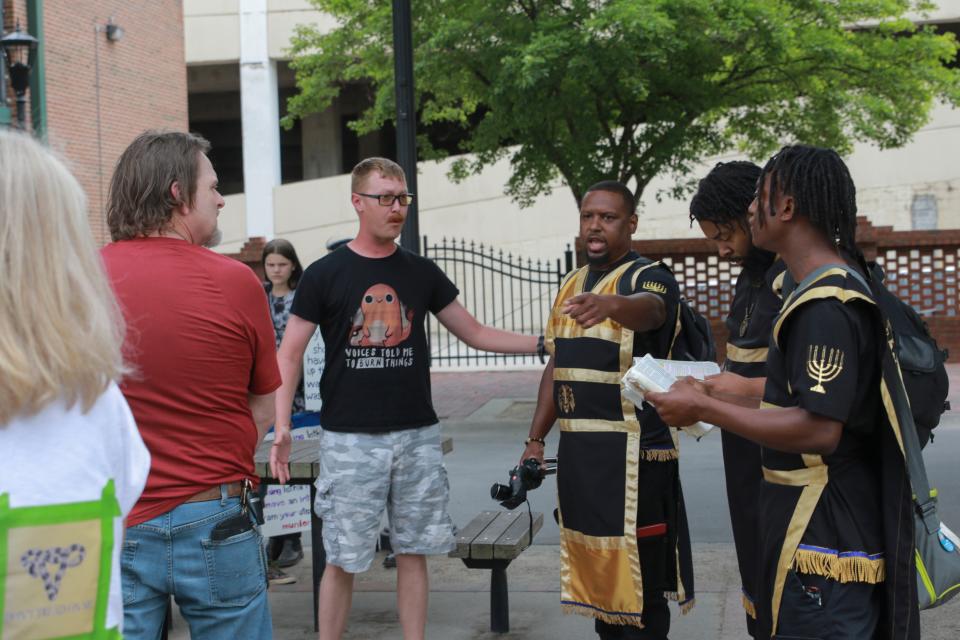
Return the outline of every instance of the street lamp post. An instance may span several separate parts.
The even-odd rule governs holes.
[[[14,31],[3,36],[0,40],[10,79],[10,83],[16,96],[17,108],[17,121],[19,129],[26,130],[26,93],[29,83],[33,60],[38,44],[38,40],[28,33],[20,31],[19,23]]]
[[[393,0],[393,30],[395,69],[397,160],[406,174],[408,190],[417,194],[416,116],[414,95],[413,52],[410,0]],[[417,197],[409,207],[406,221],[401,236],[401,246],[415,253],[420,254],[420,245]]]

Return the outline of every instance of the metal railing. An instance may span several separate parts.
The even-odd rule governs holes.
[[[573,267],[572,251],[568,246],[563,262],[558,258],[553,265],[550,260],[534,260],[470,241],[443,238],[439,243],[430,244],[424,235],[423,240],[423,255],[434,261],[459,288],[461,304],[483,324],[510,331],[535,335],[542,334],[562,277]],[[539,365],[539,359],[534,354],[500,354],[478,351],[469,347],[447,331],[437,320],[428,314],[427,335],[431,353],[431,366],[435,368],[479,368],[509,365]]]

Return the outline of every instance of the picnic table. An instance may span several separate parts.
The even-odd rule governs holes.
[[[319,441],[315,439],[306,439],[292,442],[289,462],[290,478],[287,484],[294,485],[308,485],[310,489],[312,577],[313,588],[314,632],[319,631],[319,611],[318,594],[319,586],[326,563],[326,559],[322,539],[322,521],[317,516],[313,507],[316,497],[316,487],[315,482],[320,472],[319,453]],[[272,441],[263,441],[255,454],[255,471],[263,484],[277,484],[276,478],[271,475],[269,467],[269,456]],[[444,456],[453,450],[453,441],[451,436],[441,436],[441,448]]]

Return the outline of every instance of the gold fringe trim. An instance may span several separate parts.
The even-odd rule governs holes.
[[[561,609],[564,614],[574,614],[601,620],[609,624],[618,625],[627,625],[636,627],[640,629],[644,628],[640,620],[641,616],[631,616],[606,612],[590,607],[571,604],[562,604]]]
[[[678,460],[679,456],[677,449],[640,449],[640,455],[641,459],[648,461],[664,462],[674,460]]]
[[[742,595],[742,604],[744,609],[748,616],[755,620],[757,619],[757,614],[755,604],[751,601],[744,595]]]
[[[803,573],[823,576],[841,583],[856,582],[872,584],[882,583],[885,579],[885,559],[871,559],[859,556],[840,557],[830,554],[803,549],[797,549],[792,567],[797,571]]]

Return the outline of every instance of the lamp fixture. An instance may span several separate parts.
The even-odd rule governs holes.
[[[111,16],[107,22],[104,29],[108,40],[112,42],[116,42],[122,39],[125,34],[125,30],[119,25],[114,22],[114,18]]]
[[[21,30],[18,22],[14,31],[6,34],[0,40],[0,45],[5,59],[11,85],[16,96],[17,106],[17,120],[20,128],[25,130],[26,94],[30,80],[30,74],[33,64],[33,60],[39,41],[33,36]]]

